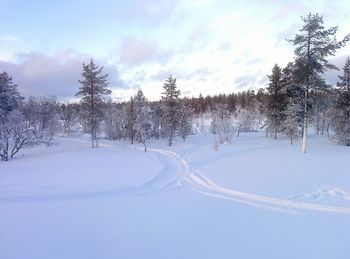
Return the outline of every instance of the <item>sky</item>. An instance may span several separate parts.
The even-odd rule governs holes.
[[[156,100],[160,98],[164,81],[170,74],[177,78],[177,84],[183,96],[211,95],[267,87],[267,77],[275,63],[283,67],[294,58],[293,47],[286,39],[292,39],[302,25],[301,16],[306,16],[309,12],[322,14],[326,27],[339,26],[337,38],[342,39],[350,30],[349,0],[339,1],[293,1],[253,0],[249,1],[217,0],[103,0],[99,1],[73,0],[32,1],[22,0],[0,0],[0,72],[5,71],[11,75],[24,96],[55,96],[61,100],[71,100],[78,89],[83,62],[88,62],[90,57],[109,74],[109,86],[114,100],[119,101],[128,99],[140,88],[150,100]],[[330,60],[341,68],[350,52],[350,43],[342,49]],[[340,71],[333,71],[326,74],[327,81],[334,84]]]

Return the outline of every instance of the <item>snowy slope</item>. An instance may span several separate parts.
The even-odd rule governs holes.
[[[310,142],[310,152],[304,155],[300,154],[299,146],[290,146],[287,140],[272,141],[259,133],[241,135],[232,145],[222,145],[218,151],[212,151],[213,135],[193,136],[186,142],[178,141],[174,147],[166,147],[165,143],[154,141],[147,153],[125,143],[102,142],[100,149],[90,150],[88,141],[83,138],[63,138],[58,140],[59,144],[49,148],[36,148],[13,161],[0,164],[0,258],[206,258],[349,258],[350,202],[348,198],[350,177],[346,169],[350,151],[344,147],[327,144],[326,140],[315,136]]]

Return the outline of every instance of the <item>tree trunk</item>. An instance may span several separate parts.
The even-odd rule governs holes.
[[[275,120],[275,124],[274,135],[274,139],[277,139],[277,117]]]
[[[237,132],[237,136],[235,137],[239,137],[240,133],[241,125],[239,125]]]
[[[306,153],[307,151],[307,119],[307,111],[308,93],[308,86],[305,92],[305,96],[304,111],[304,118],[303,131],[302,148],[302,153]]]

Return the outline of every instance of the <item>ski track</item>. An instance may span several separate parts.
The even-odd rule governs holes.
[[[149,148],[147,150],[157,154],[158,160],[162,163],[164,167],[157,175],[147,182],[139,186],[97,191],[81,192],[76,192],[57,194],[32,195],[10,196],[0,197],[0,202],[10,203],[15,202],[35,202],[75,200],[99,198],[111,198],[123,195],[149,195],[172,190],[183,187],[187,187],[204,195],[236,202],[257,208],[270,210],[285,213],[295,213],[306,210],[318,212],[350,214],[350,207],[346,207],[316,204],[299,201],[285,199],[281,199],[250,193],[230,189],[220,186],[207,177],[202,174],[198,169],[199,168],[219,160],[242,153],[232,152],[222,153],[211,157],[198,160],[188,164],[188,157],[202,148],[204,146],[195,144],[178,153],[163,149]],[[101,147],[105,147],[112,148],[117,146],[111,144],[99,143]],[[131,147],[142,151],[144,147]],[[242,152],[250,152],[254,149],[247,149]],[[83,139],[78,142],[85,142]]]
[[[200,149],[196,144],[193,147],[178,154],[174,152],[160,149],[149,149],[150,151],[159,153],[170,157],[178,164],[182,171],[182,175],[168,184],[167,187],[189,186],[194,190],[205,195],[223,199],[227,199],[233,201],[241,203],[261,209],[265,209],[287,213],[296,213],[304,210],[328,213],[335,213],[350,214],[350,208],[348,207],[325,205],[302,202],[284,199],[280,199],[256,194],[243,192],[221,187],[205,176],[197,169],[216,161],[237,154],[237,152],[231,152],[220,154],[210,158],[204,159],[191,163],[186,162],[186,157]],[[253,149],[248,149],[243,152],[249,152]]]
[[[0,203],[32,202],[42,202],[65,201],[88,199],[101,199],[112,198],[125,195],[149,195],[172,190],[181,186],[179,179],[182,179],[185,168],[187,165],[184,160],[182,163],[176,163],[176,159],[180,158],[169,151],[158,149],[148,149],[148,150],[156,153],[159,161],[164,167],[157,175],[145,183],[138,186],[111,189],[107,190],[101,190],[81,192],[72,192],[49,194],[27,195],[22,195],[0,196]],[[115,145],[103,143],[99,143],[99,147],[112,148],[118,147]],[[82,140],[73,140],[76,142],[85,143],[89,143],[88,141]],[[191,146],[187,153],[189,154],[193,152],[192,149],[197,150]],[[132,146],[128,148],[143,150],[145,149]],[[58,151],[53,153],[56,154],[63,151]]]

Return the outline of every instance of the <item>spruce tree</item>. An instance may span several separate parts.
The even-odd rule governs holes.
[[[135,134],[136,140],[143,144],[146,153],[147,149],[146,141],[150,136],[152,128],[152,111],[148,104],[147,100],[142,91],[143,90],[139,90],[134,98],[134,102],[136,115],[135,120],[133,127]]]
[[[298,125],[298,129],[292,131],[296,133],[294,134],[294,138],[296,138],[302,130],[303,123],[303,95],[304,91],[299,81],[297,76],[295,64],[290,61],[282,71],[283,77],[282,81],[285,89],[287,101],[286,112],[285,112],[284,131],[290,138],[292,134],[291,129],[296,125]]]
[[[103,118],[103,112],[105,97],[111,94],[111,90],[107,89],[108,84],[107,80],[108,74],[103,74],[103,67],[98,67],[94,62],[92,58],[88,64],[83,63],[82,80],[79,80],[80,86],[76,96],[80,96],[82,97],[80,101],[82,107],[83,117],[91,135],[92,148],[97,147],[97,134],[100,128],[100,124]]]
[[[329,69],[336,69],[336,66],[330,63],[327,59],[330,56],[334,56],[337,49],[343,47],[349,39],[350,35],[348,35],[341,41],[337,41],[335,37],[338,27],[332,27],[326,30],[323,25],[323,17],[317,14],[308,13],[307,17],[301,17],[304,23],[299,33],[295,35],[293,39],[289,40],[295,47],[295,51],[296,58],[295,62],[300,80],[304,89],[304,111],[303,134],[302,151],[304,154],[307,150],[307,134],[309,115],[308,107],[309,91],[318,87],[324,73]]]
[[[286,108],[286,96],[284,86],[282,79],[282,71],[280,67],[276,63],[272,70],[272,74],[268,76],[270,82],[267,88],[267,94],[268,92],[266,109],[267,121],[267,129],[269,133],[273,134],[275,139],[277,139],[277,133],[281,131],[282,125],[284,118],[285,114],[284,112]]]
[[[181,106],[179,97],[181,93],[177,88],[176,83],[176,79],[170,75],[163,85],[164,91],[162,94],[163,109],[164,109],[162,118],[163,124],[163,131],[167,138],[169,146],[172,146],[176,131],[178,126],[180,115],[179,109]]]

